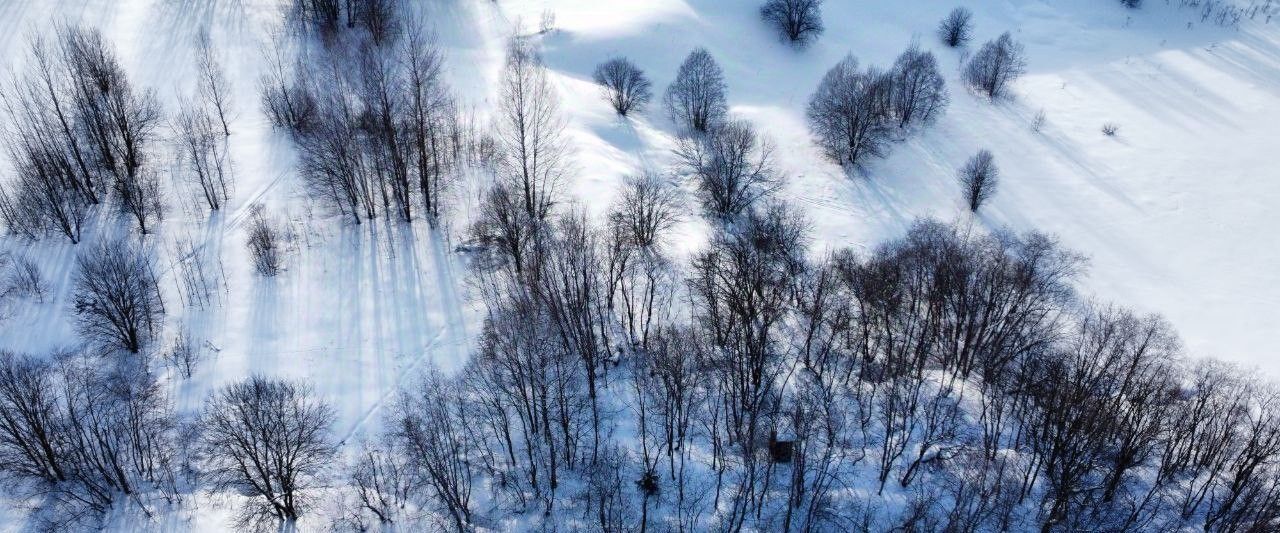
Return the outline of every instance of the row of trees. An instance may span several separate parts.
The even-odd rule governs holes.
[[[346,475],[344,525],[426,521],[447,529],[468,530],[500,517],[477,504],[477,490],[507,507],[542,509],[551,521],[586,515],[587,527],[612,530],[653,527],[751,529],[917,528],[924,529],[1164,530],[1192,526],[1214,531],[1268,529],[1278,523],[1280,421],[1274,417],[1275,390],[1220,364],[1186,362],[1167,322],[1114,307],[1078,301],[1071,289],[1081,261],[1041,235],[972,235],[929,221],[866,255],[842,250],[816,261],[808,250],[805,221],[783,203],[758,202],[733,224],[723,225],[684,270],[663,252],[682,206],[668,183],[645,176],[631,180],[603,226],[570,209],[532,230],[520,272],[512,258],[482,265],[475,277],[488,311],[476,354],[456,377],[431,372],[407,390],[388,415],[387,433],[352,455],[349,470],[334,469],[333,411],[300,384],[253,378],[220,391],[185,431],[140,358],[103,358],[108,348],[38,359],[11,353],[0,357],[0,467],[16,488],[50,497],[59,520],[88,520],[123,502],[148,511],[182,499],[190,484],[249,495],[242,509],[246,525],[293,521],[319,504],[317,488]],[[870,506],[875,497],[839,489],[854,484],[903,495],[903,508]]]

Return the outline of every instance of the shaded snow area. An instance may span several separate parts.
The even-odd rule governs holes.
[[[262,99],[277,57],[289,78],[308,70],[317,92],[366,89],[357,71],[370,44],[364,26],[346,26],[349,0],[333,0],[341,13],[336,37],[298,22],[291,0],[0,0],[0,184],[12,192],[19,174],[11,77],[32,76],[32,39],[59,48],[57,28],[99,30],[137,94],[153,90],[160,114],[145,157],[147,171],[158,177],[161,214],[143,236],[115,193],[87,213],[78,244],[57,231],[0,236],[0,467],[13,491],[0,503],[3,530],[232,531],[253,527],[294,531],[1280,531],[1280,399],[1263,380],[1280,377],[1280,5],[1269,0],[1146,0],[1138,9],[1116,0],[974,0],[967,46],[946,47],[936,35],[956,0],[828,0],[820,2],[824,31],[806,45],[791,45],[761,19],[760,0],[357,0],[355,4],[399,5],[398,24],[421,24],[443,62],[439,77],[453,99],[449,125],[457,155],[431,222],[417,203],[412,222],[398,219],[393,206],[355,224],[347,206],[324,199],[304,176],[301,136],[274,123]],[[119,474],[144,481],[125,490],[117,482],[84,487],[38,459],[40,447],[16,446],[23,426],[13,391],[49,386],[50,411],[73,411],[77,365],[149,376],[170,442],[164,466],[139,467],[149,453],[120,453],[137,469],[163,475]],[[307,503],[292,520],[239,522],[245,507],[278,502],[245,483],[210,470],[209,409],[251,375],[297,384],[331,412],[317,413],[332,453],[305,477]],[[834,64],[851,54],[862,67],[888,68],[912,44],[935,55],[950,102],[932,123],[894,129],[882,156],[840,166],[817,145],[806,114],[811,96]],[[696,142],[666,112],[663,95],[692,49],[705,48],[723,71],[729,118],[747,122],[771,149],[778,186],[759,216],[704,217],[695,178],[682,164]],[[942,279],[956,263],[939,254],[995,254],[1015,279],[1043,244],[1033,231],[1057,242],[1040,265],[1080,270],[1042,283],[1008,315],[980,317],[982,335],[1020,331],[992,343],[1016,353],[931,353],[907,376],[892,373],[922,349],[903,340],[976,345],[958,326],[911,322],[877,306],[875,280],[909,285],[885,267],[896,260]],[[524,249],[561,270],[545,279],[516,268],[485,228],[494,184],[511,168],[508,117],[511,42],[528,54],[536,80],[548,82],[563,129],[556,216],[516,223],[555,229],[546,250]],[[149,276],[158,286],[163,316],[138,355],[88,342],[77,297],[78,259],[106,245],[150,257]],[[215,135],[230,184],[224,203],[213,212],[191,179],[178,137],[179,109],[197,98],[200,34],[225,77],[228,135]],[[634,250],[623,267],[607,246],[610,210],[634,200],[621,197],[630,178],[648,172],[671,186],[676,213],[659,246]],[[1023,45],[1027,67],[1006,95],[995,100],[966,87],[961,71],[984,43],[1006,33]],[[648,105],[621,117],[592,76],[598,64],[625,56],[648,76],[654,94]],[[969,208],[956,173],[979,150],[990,150],[1000,171],[997,192],[976,212]],[[815,308],[824,283],[858,297],[858,327],[834,333],[839,317],[806,320],[803,308]],[[752,233],[789,220],[768,219],[768,204],[804,218],[806,247],[795,255]],[[280,262],[276,275],[257,269],[248,241],[269,227]],[[711,287],[757,284],[745,309],[728,300],[708,303]],[[317,152],[335,155],[378,121],[372,112],[353,119],[350,139]],[[1011,383],[1073,383],[1060,392],[996,392]],[[1063,353],[987,376],[985,361],[1032,361],[1029,352]],[[44,382],[13,379],[14,353],[45,373]],[[826,334],[850,363],[814,363]],[[599,286],[575,301],[573,275],[599,276]],[[23,269],[39,272],[41,290],[19,290]],[[574,242],[575,216],[602,230]],[[751,368],[755,333],[767,338],[759,368]],[[744,319],[705,326],[710,309]],[[1030,341],[1023,319],[1055,332]],[[747,264],[781,271],[748,281]],[[346,47],[348,63],[324,59],[327,49]],[[925,299],[903,305],[936,310],[951,304]],[[379,480],[371,503],[359,472]],[[375,508],[392,509],[394,522],[380,523]],[[910,248],[946,240],[954,250]],[[737,382],[708,360],[740,370]],[[651,304],[657,317],[629,316]]]

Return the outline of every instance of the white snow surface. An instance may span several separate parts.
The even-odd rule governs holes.
[[[969,50],[1007,30],[1027,46],[1028,72],[1015,86],[1013,100],[992,103],[963,89],[957,77],[962,52],[938,44],[933,29],[956,1],[828,0],[822,8],[827,31],[807,49],[789,47],[758,19],[758,0],[499,0],[424,0],[414,3],[445,45],[449,79],[465,103],[482,115],[492,109],[505,43],[514,32],[537,33],[542,12],[555,13],[555,28],[536,37],[561,95],[574,149],[574,175],[566,192],[595,214],[608,207],[622,178],[646,165],[661,169],[669,163],[674,131],[658,100],[691,48],[705,46],[725,70],[732,115],[750,120],[774,142],[787,183],[780,196],[796,203],[811,221],[814,253],[846,247],[867,248],[904,233],[915,218],[930,216],[984,229],[1040,230],[1091,259],[1080,288],[1086,295],[1165,315],[1179,330],[1191,355],[1230,359],[1280,377],[1274,346],[1280,334],[1280,209],[1280,22],[1245,21],[1238,29],[1202,24],[1197,14],[1151,0],[1141,10],[1126,10],[1113,0],[1007,0],[971,2],[977,31]],[[135,85],[156,89],[168,110],[193,89],[192,43],[197,30],[207,27],[234,88],[231,148],[236,182],[232,204],[220,216],[182,206],[180,190],[171,190],[165,223],[147,242],[156,249],[169,313],[167,340],[181,324],[218,349],[191,380],[172,381],[179,411],[196,412],[212,390],[253,373],[306,379],[339,410],[338,437],[352,441],[376,430],[382,404],[425,363],[455,370],[465,361],[483,314],[468,294],[465,263],[455,252],[477,187],[457,190],[451,224],[441,230],[385,222],[355,226],[309,201],[299,185],[290,140],[272,129],[258,105],[257,82],[264,65],[262,52],[283,14],[281,0],[0,0],[0,66],[20,70],[27,35],[65,20],[96,26],[113,42]],[[805,103],[825,71],[850,52],[864,65],[886,66],[914,40],[938,55],[953,99],[944,116],[853,177],[821,157],[803,120]],[[40,353],[76,342],[68,310],[76,247],[55,236],[33,243],[5,237],[0,246],[36,258],[54,289],[44,302],[24,302],[0,324],[0,348]],[[178,304],[169,251],[176,238],[190,238],[199,246],[221,251],[227,282],[221,305],[194,312]],[[657,96],[645,113],[624,121],[615,116],[590,78],[594,66],[614,55],[627,55],[651,76]],[[262,202],[296,232],[282,274],[271,280],[255,275],[246,257],[243,228],[250,205]],[[981,147],[993,150],[1003,178],[998,194],[976,217],[967,213],[955,181],[955,169]],[[171,527],[214,531],[227,525],[214,505]],[[708,229],[691,215],[678,245],[685,252],[701,246]],[[126,222],[105,216],[86,234],[85,245],[127,228]],[[1048,120],[1039,133],[1030,124],[1041,109]],[[1115,138],[1100,133],[1107,121],[1120,125]]]

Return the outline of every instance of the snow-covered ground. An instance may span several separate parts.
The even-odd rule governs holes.
[[[802,51],[785,45],[759,21],[757,0],[501,0],[424,0],[416,2],[446,50],[449,80],[466,104],[482,115],[492,107],[506,39],[515,31],[536,32],[544,12],[554,13],[555,29],[537,38],[561,96],[574,146],[574,177],[567,191],[597,214],[609,204],[623,176],[645,166],[661,168],[669,162],[673,129],[656,102],[633,120],[618,120],[590,78],[597,63],[625,54],[646,71],[661,92],[691,48],[706,46],[725,70],[732,113],[753,122],[772,139],[788,182],[782,196],[799,204],[812,223],[816,250],[869,246],[902,234],[915,218],[929,216],[990,228],[1045,231],[1092,260],[1081,289],[1102,299],[1166,315],[1182,335],[1191,354],[1239,361],[1280,377],[1274,346],[1280,329],[1280,253],[1273,232],[1280,224],[1280,166],[1280,22],[1247,21],[1235,29],[1200,23],[1198,14],[1153,0],[1136,12],[1109,0],[1008,0],[975,2],[975,46],[1008,30],[1027,46],[1028,73],[1016,86],[1013,100],[993,104],[962,89],[957,78],[961,54],[938,44],[933,30],[955,0],[829,0],[824,7],[826,33]],[[102,28],[137,85],[156,89],[168,109],[192,87],[192,44],[197,30],[208,27],[234,88],[231,149],[237,182],[229,210],[212,218],[200,209],[184,209],[176,192],[153,246],[166,251],[180,237],[221,254],[227,277],[222,305],[195,312],[170,305],[169,328],[184,326],[217,350],[175,394],[181,411],[197,410],[211,390],[252,373],[306,378],[339,409],[339,437],[357,438],[377,423],[377,409],[412,370],[430,362],[454,369],[466,358],[481,315],[467,296],[465,266],[453,250],[474,191],[457,191],[458,223],[442,232],[382,223],[355,227],[307,202],[294,173],[291,142],[271,128],[260,109],[257,88],[265,48],[281,17],[281,0],[0,0],[0,57],[5,70],[20,67],[27,34],[66,19]],[[824,72],[849,52],[865,64],[886,66],[914,40],[939,55],[953,100],[945,115],[852,178],[822,157],[804,125],[804,105]],[[76,340],[67,310],[75,247],[52,237],[34,244],[6,238],[2,247],[35,257],[55,289],[45,303],[25,303],[0,325],[0,348],[38,352]],[[255,275],[245,256],[243,226],[254,203],[264,203],[296,230],[284,273],[271,281]],[[993,150],[1003,175],[1000,191],[980,214],[972,217],[960,200],[954,170],[981,147]],[[683,227],[685,249],[697,248],[706,229],[693,219]],[[176,281],[162,252],[162,284],[173,294]],[[1047,121],[1039,133],[1032,130],[1033,117],[1043,109]],[[1100,133],[1107,121],[1120,126],[1114,138]],[[112,231],[104,222],[86,240]]]

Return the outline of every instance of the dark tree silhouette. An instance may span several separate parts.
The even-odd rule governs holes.
[[[995,194],[999,179],[999,173],[994,161],[994,158],[990,151],[983,149],[967,161],[965,165],[959,171],[959,181],[964,191],[966,202],[971,211],[976,212],[989,198]]]
[[[331,465],[335,452],[329,432],[334,416],[331,406],[314,398],[310,388],[301,384],[255,376],[218,391],[208,402],[199,422],[200,431],[196,448],[202,473],[215,490],[232,490],[251,497],[243,506],[241,518],[242,525],[266,525],[272,522],[292,524],[314,503],[310,490],[317,487],[317,477]]]
[[[159,331],[164,315],[164,307],[150,260],[144,251],[126,242],[106,242],[82,251],[78,254],[73,301],[73,309],[81,336],[86,340],[97,345],[137,353],[149,343]]]
[[[774,27],[780,34],[791,42],[799,45],[803,45],[816,38],[825,30],[821,17],[821,10],[822,0],[768,0],[760,9],[761,15],[765,22]]]
[[[664,101],[671,119],[680,127],[692,133],[705,133],[724,120],[727,113],[727,107],[725,94],[726,86],[721,68],[705,48],[697,48],[690,53],[681,65],[675,79],[664,94]]]
[[[957,47],[965,45],[970,40],[972,31],[972,13],[969,9],[962,7],[956,7],[940,23],[937,32],[943,43],[950,47]]]
[[[651,97],[651,83],[640,69],[628,59],[618,56],[598,66],[593,74],[594,81],[604,87],[606,97],[612,106],[619,115],[626,116],[633,110],[639,111],[647,104]]]
[[[1011,84],[1025,72],[1026,64],[1023,45],[1014,40],[1007,31],[996,39],[985,44],[964,67],[963,78],[970,87],[993,100],[1000,98],[1006,95]]]

